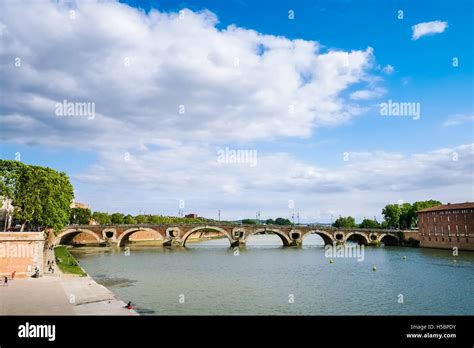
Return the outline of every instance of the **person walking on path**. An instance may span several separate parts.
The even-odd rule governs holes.
[[[8,277],[6,276],[4,276],[4,286],[8,286]]]
[[[16,272],[15,269],[12,273],[11,278],[13,280]]]

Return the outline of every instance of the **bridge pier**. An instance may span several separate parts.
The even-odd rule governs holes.
[[[105,243],[106,246],[109,247],[119,247],[119,245],[117,241],[113,240],[106,240]]]
[[[183,246],[182,242],[178,240],[175,238],[169,238],[171,239],[167,239],[161,244],[165,247],[179,247]]]
[[[235,241],[231,241],[231,248],[236,248],[234,247],[242,248],[246,246],[246,242],[242,240],[233,240]]]
[[[293,247],[298,247],[302,246],[302,240],[298,239],[296,240],[292,240],[288,246]]]

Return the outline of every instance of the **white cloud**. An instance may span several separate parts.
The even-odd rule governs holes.
[[[464,197],[468,174],[472,175],[472,146],[459,147],[460,161],[449,161],[449,151],[409,156],[379,152],[351,153],[349,162],[335,168],[322,167],[298,159],[287,153],[259,153],[257,166],[218,163],[215,148],[228,144],[245,149],[249,141],[269,141],[289,137],[309,137],[316,127],[342,124],[361,112],[362,108],[352,101],[375,97],[385,91],[370,83],[378,79],[370,73],[375,59],[372,49],[349,51],[323,51],[318,42],[262,34],[253,30],[230,26],[222,30],[216,28],[217,18],[213,13],[185,11],[183,20],[175,13],[163,13],[153,10],[147,14],[120,3],[87,1],[74,5],[75,19],[70,18],[70,6],[61,2],[0,2],[0,68],[2,72],[2,96],[0,103],[1,136],[5,142],[91,149],[97,153],[97,163],[74,176],[78,200],[91,204],[92,208],[131,212],[153,206],[156,213],[176,214],[179,199],[186,199],[186,210],[210,216],[220,208],[224,218],[254,215],[255,210],[264,207],[274,215],[288,213],[288,200],[293,199],[302,216],[310,217],[322,211],[322,219],[330,220],[323,214],[336,213],[349,214],[378,213],[387,200],[431,197],[432,191],[444,192],[444,187],[450,187],[443,197]],[[64,100],[95,103],[96,117],[92,120],[79,117],[57,117],[54,113],[56,103]],[[343,93],[355,85],[360,88],[347,99]],[[15,67],[15,57],[21,58],[21,67]],[[126,162],[124,152],[130,152],[130,159]],[[185,114],[179,114],[180,105],[184,106]]]
[[[382,88],[375,88],[371,90],[362,90],[356,91],[350,94],[350,98],[353,100],[366,100],[370,99],[379,98],[385,94],[386,90]]]
[[[82,196],[96,208],[130,211],[139,206],[155,206],[172,213],[176,210],[178,199],[185,199],[188,211],[195,211],[210,217],[220,208],[227,211],[230,219],[239,216],[253,216],[255,211],[263,209],[274,214],[291,215],[287,205],[288,200],[293,199],[296,203],[296,208],[303,216],[313,216],[317,210],[330,210],[358,216],[380,214],[381,208],[391,200],[413,201],[419,199],[435,199],[455,201],[473,200],[474,192],[465,189],[472,186],[472,171],[474,164],[474,143],[456,147],[408,155],[381,151],[363,152],[349,152],[347,162],[342,161],[339,166],[328,168],[297,159],[286,153],[267,154],[258,152],[258,164],[254,167],[247,164],[227,163],[218,163],[215,149],[208,147],[181,147],[157,151],[153,153],[147,151],[132,153],[130,161],[124,161],[123,157],[112,153],[101,158],[100,163],[74,178],[84,185],[93,184],[94,192]],[[110,200],[103,201],[104,194],[102,189],[96,194],[98,184],[102,188],[121,187],[119,192],[110,192]],[[127,197],[126,202],[119,197]],[[330,216],[324,216],[327,222]]]
[[[389,64],[387,65],[386,66],[382,68],[382,72],[383,72],[388,75],[392,74],[395,70],[393,66]]]
[[[448,23],[446,22],[441,21],[437,20],[437,21],[426,22],[417,24],[412,26],[412,40],[418,40],[420,37],[428,35],[432,35],[440,33],[443,33],[448,26]]]
[[[22,118],[24,124],[38,124],[44,136],[39,141],[53,145],[82,146],[94,149],[122,148],[174,142],[203,141],[207,142],[265,140],[283,137],[309,137],[315,127],[340,125],[360,113],[360,109],[341,97],[341,93],[354,84],[364,83],[370,78],[373,56],[373,49],[353,51],[321,51],[319,43],[305,40],[292,40],[279,36],[267,35],[232,25],[222,30],[216,29],[217,17],[208,11],[198,12],[184,10],[182,20],[177,13],[163,13],[153,10],[147,14],[120,3],[87,1],[74,4],[75,19],[70,18],[70,6],[64,3],[42,2],[15,3],[8,1],[0,4],[0,21],[4,29],[0,35],[2,80],[4,94],[0,106],[1,117],[5,120],[5,141],[24,142],[36,134],[36,127],[21,128],[13,119]],[[59,118],[54,115],[54,104],[65,99],[74,102],[94,102],[97,115],[94,120]],[[21,67],[14,67],[15,57],[21,58]],[[180,104],[184,107],[185,114],[179,114]]]
[[[474,115],[469,115],[455,114],[457,115],[452,115],[447,118],[443,123],[443,126],[446,127],[456,126],[461,125],[466,123],[470,123],[474,121]]]

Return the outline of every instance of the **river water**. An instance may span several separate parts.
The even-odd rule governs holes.
[[[72,252],[86,271],[98,282],[106,286],[125,302],[132,301],[140,314],[176,315],[343,315],[474,315],[474,252],[460,252],[456,257],[448,250],[395,247],[365,247],[363,262],[353,258],[326,257],[322,239],[315,234],[304,239],[304,246],[300,248],[284,248],[276,235],[256,235],[249,240],[246,248],[240,250],[238,254],[230,247],[226,238],[188,244],[184,249],[173,249],[158,247],[131,246],[128,254],[125,249],[89,247],[74,248]]]

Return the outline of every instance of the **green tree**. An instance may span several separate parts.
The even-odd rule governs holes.
[[[435,200],[427,200],[425,201],[418,201],[413,203],[412,206],[412,210],[411,214],[413,215],[412,221],[412,225],[409,227],[413,227],[418,225],[418,219],[417,212],[421,210],[440,205],[443,204],[439,201]]]
[[[388,204],[383,208],[382,213],[386,222],[390,229],[391,228],[399,228],[400,226],[401,207],[397,204]]]
[[[354,218],[352,216],[342,217],[341,216],[335,220],[333,224],[333,227],[344,228],[350,228],[357,227],[357,225]]]
[[[14,161],[0,160],[0,196],[10,199],[15,200],[19,181],[25,169],[25,165],[18,161]]]
[[[398,204],[389,204],[383,209],[382,214],[389,228],[409,229],[417,225],[418,221],[417,216],[417,211],[442,204],[440,201],[434,200],[428,200],[426,201],[418,201],[412,204],[408,203]]]
[[[167,217],[159,215],[152,215],[148,217],[148,222],[154,224],[160,224],[173,223],[177,223],[177,221],[173,221],[174,219],[170,217]],[[183,220],[185,219],[183,218],[182,218]]]
[[[124,218],[124,223],[127,224],[137,224],[137,220],[131,215],[126,215]]]
[[[280,217],[275,219],[275,225],[291,225],[291,221],[288,219],[282,218]]]
[[[70,223],[73,224],[88,225],[92,217],[91,209],[87,208],[86,209],[80,208],[72,208],[70,214]]]
[[[123,224],[124,222],[124,218],[125,218],[124,214],[120,213],[114,213],[110,216],[111,220],[111,223],[116,224]]]
[[[102,225],[106,225],[111,223],[111,218],[109,214],[105,212],[101,212],[95,211],[94,213],[93,211],[92,217],[98,224]]]
[[[268,219],[264,222],[268,225],[274,225],[275,223],[276,222],[272,219]]]
[[[256,221],[253,219],[243,219],[242,222],[242,224],[256,224]]]
[[[400,207],[400,214],[399,225],[400,229],[409,229],[415,216],[415,212],[413,211],[412,206],[410,203],[403,203]]]
[[[50,168],[28,165],[15,161],[0,160],[0,195],[10,198],[14,207],[13,218],[21,223],[21,232],[27,225],[31,228],[52,228],[58,231],[68,224],[70,217],[70,205],[74,197],[73,188],[67,175],[63,172],[58,172]]]
[[[369,228],[373,229],[380,228],[380,223],[375,220],[373,220],[365,218],[359,225],[360,228]]]
[[[148,223],[148,216],[144,215],[137,215],[135,218],[138,224],[144,224]]]

